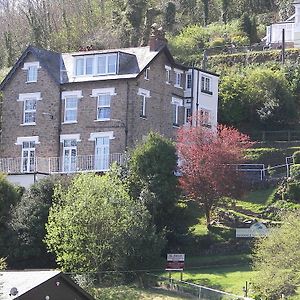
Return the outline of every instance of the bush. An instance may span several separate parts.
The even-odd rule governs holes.
[[[294,164],[300,164],[300,151],[295,151],[297,152],[294,152],[293,156],[293,160]]]
[[[299,180],[300,178],[300,164],[298,163],[299,164],[292,165],[290,169],[290,172],[291,178]]]

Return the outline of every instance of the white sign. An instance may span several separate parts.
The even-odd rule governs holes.
[[[167,254],[167,261],[184,261],[185,259],[185,254]]]
[[[254,237],[254,238],[258,237],[262,237],[267,236],[268,232],[268,230],[266,226],[262,223],[260,222],[256,222],[258,223],[254,223],[250,228],[236,228],[236,237],[239,238],[250,238]]]

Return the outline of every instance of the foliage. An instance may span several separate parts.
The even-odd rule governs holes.
[[[50,210],[46,231],[47,232],[45,240],[49,250],[55,254],[57,263],[63,270],[79,272],[98,272],[102,270],[133,269],[140,269],[154,265],[164,244],[163,235],[155,233],[155,226],[151,225],[151,220],[143,202],[135,202],[129,196],[125,187],[115,174],[110,173],[102,176],[83,174],[75,177],[67,191],[57,187],[55,194],[55,201]]]
[[[285,75],[284,70],[258,67],[253,67],[240,70],[233,69],[229,74],[223,76],[220,86],[220,122],[235,126],[238,124],[240,128],[261,128],[270,129],[282,126],[288,126],[295,123],[297,118],[295,99]]]
[[[9,217],[10,212],[20,200],[23,190],[12,184],[7,181],[6,176],[0,173],[0,238],[0,250],[1,256],[5,257],[9,255],[9,251],[7,246],[7,242],[9,239],[8,223]]]
[[[297,152],[294,152],[293,156],[293,160],[294,164],[300,164],[300,151],[295,151]],[[293,167],[294,169],[294,166]]]
[[[159,231],[166,227],[169,229],[174,229],[174,220],[172,216],[174,213],[178,199],[179,193],[177,186],[178,180],[174,173],[176,169],[177,163],[176,148],[172,142],[156,133],[150,132],[146,139],[134,149],[130,156],[129,169],[129,183],[131,194],[135,199],[140,198],[144,199],[146,205],[153,218],[153,221]]]
[[[26,268],[33,267],[52,267],[54,261],[53,256],[47,255],[47,250],[43,240],[45,236],[45,225],[47,222],[49,210],[52,204],[52,199],[54,192],[55,185],[62,184],[66,187],[69,182],[68,177],[62,177],[50,176],[32,185],[23,195],[21,200],[15,207],[11,213],[10,220],[8,224],[11,234],[9,263],[13,265],[17,262],[19,267],[21,265]]]
[[[211,218],[211,212],[213,208],[218,206],[218,203],[223,196],[231,196],[239,194],[241,186],[241,177],[232,165],[240,163],[243,159],[243,151],[251,145],[247,136],[242,134],[235,129],[224,126],[217,126],[216,131],[200,126],[184,126],[179,129],[177,141],[177,149],[180,160],[180,171],[182,174],[180,181],[181,186],[187,195],[198,203],[203,206],[207,222],[207,226],[210,226]]]
[[[257,240],[253,260],[254,271],[255,270],[259,271],[258,275],[254,278],[255,289],[260,295],[269,299],[278,299],[283,294],[287,296],[293,294],[296,288],[299,284],[300,256],[299,248],[300,242],[300,225],[299,221],[300,213],[298,209],[297,211],[288,213],[282,217],[280,226],[271,229],[269,234],[266,238]]]

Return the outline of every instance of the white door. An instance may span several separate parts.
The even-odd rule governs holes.
[[[108,170],[109,168],[109,137],[97,137],[95,141],[95,170],[101,171]]]
[[[23,142],[22,147],[22,171],[23,173],[27,173],[34,172],[35,170],[35,143],[34,141],[31,141],[27,142]]]
[[[63,146],[63,172],[75,172],[76,170],[77,150],[77,141],[72,139],[70,140],[64,140]]]

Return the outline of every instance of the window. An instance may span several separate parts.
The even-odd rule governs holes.
[[[211,127],[211,118],[210,111],[205,109],[201,109],[200,112],[200,121],[203,126],[207,127]]]
[[[116,74],[117,70],[117,54],[108,54],[106,55],[98,55],[97,58],[97,75]]]
[[[75,139],[67,139],[63,141],[63,172],[72,172],[76,171],[77,150],[77,140]]]
[[[24,63],[23,71],[24,70],[26,70],[27,73],[26,78],[26,83],[30,83],[37,82],[38,76],[38,70],[40,67],[39,62],[27,62],[29,63]]]
[[[98,95],[97,104],[97,120],[110,120],[111,116],[111,110],[110,106],[111,102],[111,94],[101,94],[103,95]]]
[[[118,54],[114,53],[112,54],[90,55],[76,57],[75,60],[75,75],[77,76],[92,75],[97,75],[116,74],[117,72],[117,55]]]
[[[37,103],[36,99],[28,99],[24,101],[24,114],[23,123],[26,124],[35,124],[36,122],[36,107]]]
[[[149,74],[150,68],[149,67],[145,69],[144,74],[144,79],[149,80]]]
[[[90,136],[89,141],[93,141],[95,144],[95,153],[94,166],[94,170],[99,171],[105,171],[109,169],[110,163],[110,140],[114,139],[113,132],[114,131],[110,131],[106,132],[99,132],[91,133]]]
[[[140,117],[142,117],[146,118],[146,97],[145,95],[141,95],[140,98]]]
[[[66,91],[62,92],[62,99],[64,102],[64,123],[75,123],[77,122],[78,112],[78,101],[81,97],[82,99],[82,91]]]
[[[192,85],[192,74],[191,73],[187,73],[186,76],[186,89],[191,89]]]
[[[181,73],[175,73],[175,86],[180,87],[181,85]]]
[[[171,101],[172,107],[172,118],[173,126],[178,127],[179,125],[179,107],[182,106],[183,106],[183,100],[181,99],[172,98],[172,103]]]
[[[23,102],[23,114],[22,118],[23,124],[20,125],[36,125],[37,104],[38,100],[41,100],[41,93],[39,92],[37,93],[29,93],[19,94],[19,99],[18,97],[17,101]]]
[[[60,137],[60,141],[62,144],[63,149],[62,162],[62,166],[61,170],[64,172],[68,173],[77,171],[79,163],[79,168],[80,166],[80,161],[78,162],[77,159],[78,158],[77,153],[77,145],[79,141],[80,143],[80,135],[78,134],[67,134],[65,135],[61,135]]]
[[[189,108],[185,107],[185,118],[184,122],[186,123],[189,122],[192,114],[191,108]]]
[[[206,93],[212,95],[211,84],[211,78],[206,76],[202,76],[201,79],[201,92]]]
[[[171,78],[171,67],[166,65],[165,64],[166,76],[166,83],[169,84],[170,84]]]
[[[150,91],[140,88],[139,87],[138,94],[140,97],[140,117],[145,118],[146,118],[147,114],[147,98],[150,98]]]
[[[22,144],[22,170],[20,170],[24,173],[28,173],[36,171],[35,170],[35,141],[23,141]]]
[[[76,58],[76,75],[84,75],[84,58],[82,57],[80,58]]]
[[[77,112],[78,98],[73,96],[74,97],[70,96],[65,98],[65,105],[64,122],[67,123],[76,122],[77,120]]]
[[[37,66],[30,66],[27,71],[27,82],[37,82]]]

